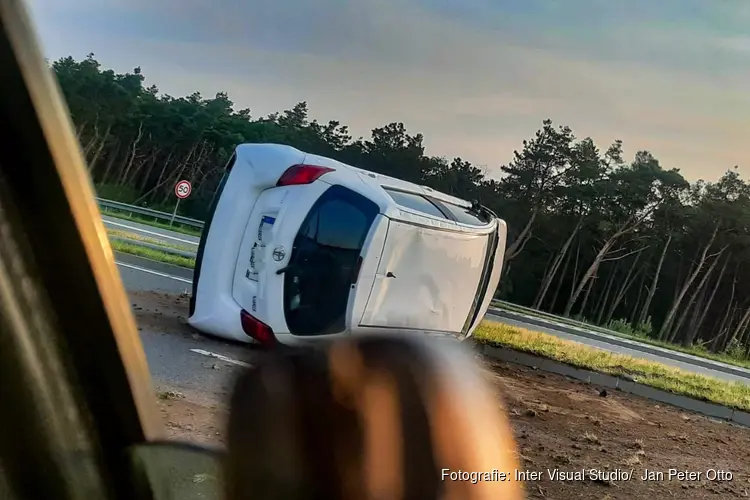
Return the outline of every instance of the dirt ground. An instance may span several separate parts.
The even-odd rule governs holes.
[[[605,392],[596,387],[562,377],[504,363],[492,363],[495,383],[509,410],[524,467],[533,471],[543,471],[543,480],[526,482],[528,498],[605,500],[609,499],[657,499],[678,498],[690,499],[747,497],[750,492],[750,429],[711,420],[707,418],[616,391]],[[552,481],[546,475],[555,468],[564,471],[591,470],[633,472],[633,479]],[[669,479],[669,470],[701,472],[700,479],[680,481],[678,476]],[[706,472],[712,470],[729,472],[721,480],[707,480]],[[653,476],[647,480],[641,480],[646,470],[665,473],[663,478]],[[707,479],[714,479],[711,471]]]
[[[527,498],[571,500],[660,499],[707,499],[742,498],[750,496],[750,429],[716,421],[616,391],[604,392],[597,387],[528,368],[486,360],[490,376],[509,412],[520,453],[523,469],[540,473],[541,479],[525,481]],[[160,392],[159,404],[170,438],[222,444],[227,408],[199,394],[172,394]],[[571,473],[584,470],[584,478],[550,479],[549,474],[556,470]],[[693,474],[693,478],[669,477],[669,469]],[[181,300],[164,297],[164,305],[181,306]],[[592,470],[611,475],[597,480],[589,475]],[[642,480],[645,470],[663,474],[663,478],[656,476]],[[154,320],[135,310],[138,320]],[[622,478],[623,473],[633,474],[630,480]]]
[[[139,329],[146,327],[151,330],[163,333],[186,335],[194,338],[199,337],[198,333],[187,324],[187,320],[189,304],[189,296],[185,294],[174,294],[159,292],[136,291],[128,293],[132,310],[135,316]]]
[[[224,430],[226,418],[228,414],[227,408],[223,405],[213,403],[183,392],[175,391],[161,391],[158,403],[164,421],[168,438],[177,440],[211,444],[224,444]]]

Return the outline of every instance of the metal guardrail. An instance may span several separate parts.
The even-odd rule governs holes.
[[[172,221],[172,214],[151,209],[100,198],[95,198],[101,209],[111,209],[129,213],[130,214],[136,214],[160,220]],[[204,228],[204,222],[199,220],[177,215],[174,218],[174,222],[185,225],[191,226],[200,229]]]
[[[491,307],[497,308],[520,314],[531,316],[553,323],[559,323],[572,326],[577,328],[609,335],[632,337],[635,338],[634,336],[618,332],[605,327],[584,322],[571,318],[560,316],[528,307],[519,305],[505,301],[494,299],[491,302]]]

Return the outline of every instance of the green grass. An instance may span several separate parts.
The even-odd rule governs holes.
[[[694,346],[688,347],[651,338],[644,335],[633,335],[606,328],[583,321],[578,321],[568,318],[553,315],[539,311],[529,310],[528,308],[515,306],[512,304],[503,303],[501,304],[493,304],[494,307],[532,316],[538,317],[542,319],[548,319],[572,326],[588,328],[593,331],[623,338],[687,354],[744,368],[750,369],[750,360],[730,355],[726,353],[714,353],[701,346]]]
[[[171,226],[167,223],[158,221],[145,216],[123,212],[112,209],[101,209],[102,216],[104,215],[139,223],[184,234],[192,236],[200,237],[201,233],[201,230],[191,226],[182,225],[177,223]]]
[[[194,251],[198,248],[194,245],[180,245],[166,242],[153,238],[142,236],[134,233],[107,228],[108,235],[119,238],[143,242],[163,247],[185,251]]]
[[[119,252],[125,253],[164,263],[178,266],[186,268],[193,269],[195,265],[195,259],[172,254],[165,252],[132,244],[118,240],[111,240],[110,243],[113,250]]]
[[[544,357],[565,363],[569,365],[615,376],[625,376],[638,382],[659,389],[705,401],[743,410],[750,411],[750,386],[737,382],[728,382],[684,371],[658,363],[603,351],[545,334],[485,320],[474,333],[477,342],[489,345],[500,346]]]

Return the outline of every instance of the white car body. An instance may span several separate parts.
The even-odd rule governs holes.
[[[470,336],[485,314],[500,279],[506,243],[506,223],[487,210],[426,187],[370,172],[286,146],[271,144],[239,144],[216,195],[199,246],[193,282],[189,323],[202,332],[244,342],[295,344],[360,333],[401,332],[447,334],[460,339]]]

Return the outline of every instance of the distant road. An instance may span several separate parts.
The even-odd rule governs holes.
[[[109,229],[131,233],[173,245],[177,245],[184,246],[190,249],[196,249],[199,243],[199,237],[156,227],[127,220],[108,216],[101,216],[105,226]]]
[[[607,351],[653,361],[694,373],[698,373],[720,379],[750,384],[750,371],[720,363],[680,354],[631,341],[624,345],[622,340],[613,340],[604,335],[588,332],[584,335],[572,333],[561,326],[544,326],[533,320],[526,321],[510,318],[500,313],[487,312],[486,319],[553,335],[562,339],[569,340]],[[171,293],[189,292],[191,286],[192,270],[144,259],[130,255],[117,253],[116,258],[123,282],[128,291],[159,291]],[[674,359],[678,356],[683,359]]]

